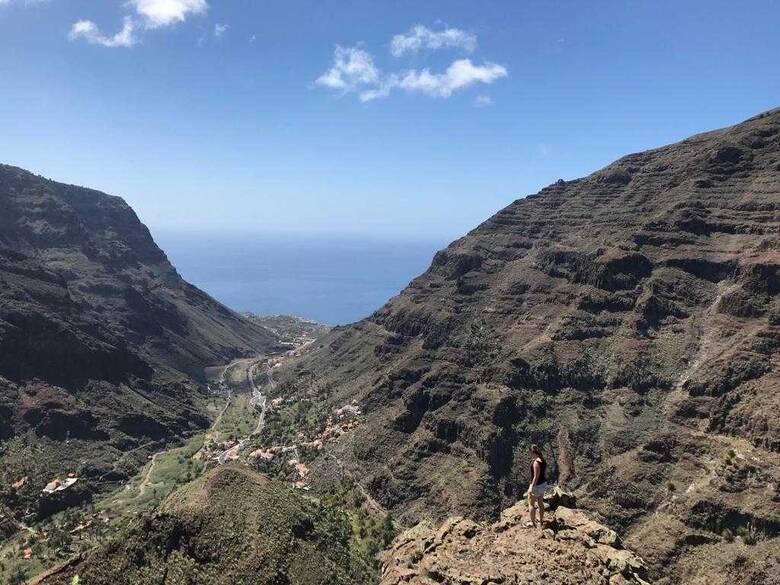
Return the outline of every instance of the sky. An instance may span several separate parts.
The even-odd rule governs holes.
[[[124,197],[153,232],[254,234],[336,234],[363,237],[452,239],[468,231],[502,207],[557,180],[583,176],[625,154],[676,141],[694,133],[732,124],[780,104],[780,1],[581,1],[337,0],[0,0],[0,160],[61,181],[97,188]]]

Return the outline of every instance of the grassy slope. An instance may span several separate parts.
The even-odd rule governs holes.
[[[304,497],[243,467],[225,466],[216,469],[173,493],[153,515],[145,517],[125,534],[82,563],[44,581],[48,584],[65,583],[77,573],[85,583],[93,585],[130,583],[137,585],[157,583],[164,577],[167,583],[295,584],[306,585],[366,584],[374,579],[366,558],[361,555],[353,538],[349,518],[344,512]]]

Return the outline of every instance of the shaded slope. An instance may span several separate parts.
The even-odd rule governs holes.
[[[233,357],[256,353],[277,344],[274,334],[231,311],[183,280],[128,205],[122,199],[84,188],[55,183],[14,167],[0,165],[0,427],[1,487],[5,487],[23,475],[32,476],[19,505],[29,505],[53,475],[76,471],[88,482],[122,479],[145,457],[145,451],[119,469],[113,463],[124,452],[206,427],[207,420],[200,410],[204,366],[224,363]]]
[[[277,376],[285,393],[301,396],[327,394],[333,406],[358,399],[364,414],[360,426],[329,446],[313,465],[315,479],[325,483],[336,475],[329,456],[336,455],[378,501],[408,523],[455,514],[493,518],[528,485],[527,448],[531,441],[544,444],[556,479],[580,490],[587,504],[625,534],[649,535],[653,521],[671,545],[654,544],[653,565],[663,573],[705,541],[730,551],[721,534],[752,526],[761,539],[776,539],[780,531],[780,364],[780,237],[780,110],[774,110],[731,128],[696,136],[680,143],[626,157],[584,179],[558,183],[514,203],[435,256],[431,268],[367,320],[331,332],[317,347]]]
[[[78,375],[68,363],[78,356],[68,354],[70,343],[59,343],[51,330],[62,336],[61,342],[90,343],[83,337],[95,338],[95,346],[110,355],[112,346],[125,344],[141,351],[147,359],[194,377],[201,377],[204,365],[224,362],[228,358],[275,341],[268,331],[234,313],[180,278],[165,255],[154,243],[147,229],[122,199],[95,191],[53,182],[14,167],[0,166],[0,251],[3,251],[3,307],[5,312],[4,358],[0,371],[14,381],[33,375],[41,379],[56,378],[57,383]],[[8,356],[12,345],[17,352],[13,357],[28,356],[29,364]],[[46,322],[60,318],[71,327],[55,327]],[[117,370],[97,360],[90,360],[92,367]],[[35,336],[42,327],[48,335]],[[99,370],[94,377],[102,378],[107,375]]]
[[[365,560],[353,550],[351,528],[345,514],[318,504],[245,468],[228,466],[218,468],[172,494],[153,515],[140,521],[128,534],[66,569],[43,580],[43,584],[69,583],[73,575],[79,575],[81,582],[97,585],[140,585],[162,583],[217,584],[364,585],[374,580]]]

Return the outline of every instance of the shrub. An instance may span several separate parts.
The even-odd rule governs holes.
[[[755,545],[758,539],[758,536],[756,531],[751,523],[746,526],[741,526],[737,528],[736,533],[742,540],[746,545]]]

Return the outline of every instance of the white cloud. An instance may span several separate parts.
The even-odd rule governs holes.
[[[423,49],[431,49],[454,48],[470,52],[474,51],[478,42],[475,35],[456,28],[446,28],[440,31],[433,31],[422,25],[414,25],[406,34],[396,34],[391,41],[391,52],[394,56],[398,57],[408,53],[413,53]]]
[[[476,65],[469,59],[456,60],[442,73],[433,73],[428,69],[418,70],[414,69],[399,73],[384,74],[375,66],[373,58],[367,51],[357,47],[348,48],[336,47],[334,55],[334,64],[315,81],[318,85],[345,93],[356,93],[361,101],[365,102],[388,97],[394,89],[401,89],[409,93],[420,93],[434,97],[448,98],[457,91],[479,83],[490,84],[508,75],[506,68],[500,65],[488,62],[483,65]],[[488,105],[490,98],[482,95],[482,105]]]
[[[375,85],[380,81],[380,73],[374,64],[373,57],[366,51],[357,47],[346,48],[337,46],[334,52],[333,65],[315,81],[317,85],[345,92],[356,91],[363,87]]]
[[[130,4],[134,7],[136,11],[143,19],[147,28],[158,28],[174,24],[185,21],[188,16],[202,14],[208,10],[208,3],[204,0],[130,0]]]
[[[494,103],[492,98],[488,95],[478,95],[474,101],[474,105],[478,107],[488,107]]]
[[[506,68],[490,62],[483,65],[474,65],[470,59],[461,59],[453,62],[444,73],[434,74],[427,69],[409,71],[399,82],[399,87],[411,92],[419,92],[436,97],[449,97],[456,91],[477,83],[491,84],[495,81],[508,75]]]
[[[215,38],[221,38],[231,27],[227,24],[220,24],[215,24],[213,34]]]
[[[113,48],[118,47],[130,47],[137,43],[137,39],[135,35],[135,24],[131,17],[124,17],[123,26],[121,30],[112,36],[107,36],[102,33],[94,22],[87,20],[82,20],[77,22],[72,25],[69,35],[70,41],[82,39],[89,43]]]
[[[477,84],[491,84],[500,79],[508,76],[507,68],[495,63],[474,64],[468,57],[454,60],[444,72],[436,73],[427,68],[390,72],[382,72],[375,64],[373,56],[361,46],[347,48],[336,46],[332,66],[315,80],[316,85],[338,91],[342,94],[355,93],[360,101],[367,102],[387,97],[396,90],[442,98],[448,98],[456,92]],[[396,57],[425,48],[434,49],[450,47],[471,51],[476,48],[476,36],[458,29],[448,28],[435,32],[422,25],[415,25],[408,33],[393,36],[390,50]],[[475,99],[475,105],[483,107],[492,104],[492,99],[485,94]]]
[[[50,0],[0,0],[0,6],[15,4],[16,5],[21,5],[26,7],[28,6],[32,6],[46,3]]]
[[[398,87],[399,77],[396,73],[383,76],[373,87],[362,89],[358,95],[360,101],[365,102],[371,101],[388,97],[394,88]]]
[[[122,30],[113,36],[107,36],[101,33],[97,25],[90,20],[80,20],[72,25],[69,35],[70,40],[82,39],[89,43],[109,47],[130,47],[138,43],[137,28],[142,27],[149,29],[155,29],[182,22],[190,15],[205,13],[209,7],[206,0],[128,0],[125,6],[129,8],[134,8],[139,18],[124,16]],[[221,36],[228,30],[229,25],[216,24],[214,31],[215,38]],[[49,0],[23,0],[27,3],[36,3]],[[1,3],[20,0],[0,0]]]

